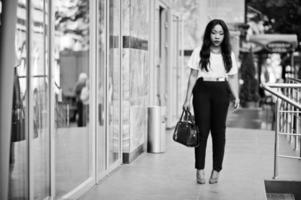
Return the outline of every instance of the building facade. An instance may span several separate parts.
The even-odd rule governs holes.
[[[182,83],[183,66],[182,39],[182,17],[171,9],[172,2],[161,0],[101,0],[97,1],[29,0],[1,0],[1,62],[0,72],[1,116],[0,121],[1,199],[76,199],[115,169],[125,163],[130,163],[140,154],[146,150],[147,138],[147,108],[156,106],[162,113],[161,122],[163,129],[174,126],[181,108],[182,100],[178,89]]]

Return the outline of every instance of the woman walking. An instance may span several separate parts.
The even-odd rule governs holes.
[[[191,96],[193,95],[193,105],[196,123],[199,128],[200,134],[200,145],[195,148],[195,167],[197,171],[196,175],[197,183],[201,184],[205,184],[205,174],[204,170],[205,166],[205,162],[206,146],[209,132],[211,132],[213,147],[213,167],[209,182],[211,184],[217,183],[220,171],[222,170],[222,166],[224,154],[226,120],[231,94],[234,96],[233,101],[235,110],[239,107],[238,88],[237,74],[238,70],[234,54],[231,49],[228,27],[223,20],[215,19],[208,23],[205,30],[202,47],[195,48],[188,62],[188,67],[191,68],[185,101],[182,109],[190,109]]]

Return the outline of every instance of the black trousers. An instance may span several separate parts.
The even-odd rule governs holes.
[[[221,171],[224,156],[225,142],[225,138],[226,120],[229,104],[230,95],[228,83],[227,82],[223,82],[203,81],[202,78],[199,78],[196,83],[193,89],[193,105],[195,116],[196,123],[199,128],[200,132],[200,146],[195,149],[195,169],[205,169],[205,164],[206,148],[209,132],[211,132],[213,146],[213,169],[217,171]]]

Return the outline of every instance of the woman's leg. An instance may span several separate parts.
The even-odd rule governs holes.
[[[220,83],[216,83],[217,85],[217,89],[213,94],[212,92],[211,111],[211,131],[213,146],[213,170],[218,171],[218,172],[222,170],[222,166],[224,155],[225,143],[225,139],[226,121],[229,104],[229,95],[227,92],[226,87],[225,87]]]
[[[195,168],[200,170],[205,168],[205,161],[206,151],[207,139],[209,134],[210,122],[210,100],[208,92],[205,90],[207,89],[202,83],[195,86],[198,87],[194,90],[193,99],[193,103],[195,118],[196,123],[199,128],[200,144],[199,146],[195,148]]]

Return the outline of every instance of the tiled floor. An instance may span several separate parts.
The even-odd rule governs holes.
[[[132,163],[127,165],[123,165],[117,170],[104,179],[101,183],[93,188],[80,199],[83,200],[93,200],[97,199],[110,200],[220,200],[261,200],[266,199],[264,188],[264,180],[273,178],[273,143],[274,135],[272,131],[257,130],[253,129],[227,128],[227,138],[226,151],[224,163],[224,168],[221,174],[219,183],[214,185],[206,184],[201,186],[195,182],[194,156],[193,149],[187,148],[172,141],[171,136],[171,131],[168,135],[168,143],[167,152],[160,154],[155,154],[145,153]],[[301,169],[301,162],[297,160],[280,159],[280,178],[285,179],[290,179],[301,180],[300,167]],[[208,141],[206,164],[206,176],[209,177],[212,164],[211,141]],[[286,141],[283,137],[281,144],[287,147],[281,148],[286,152],[290,152]]]

